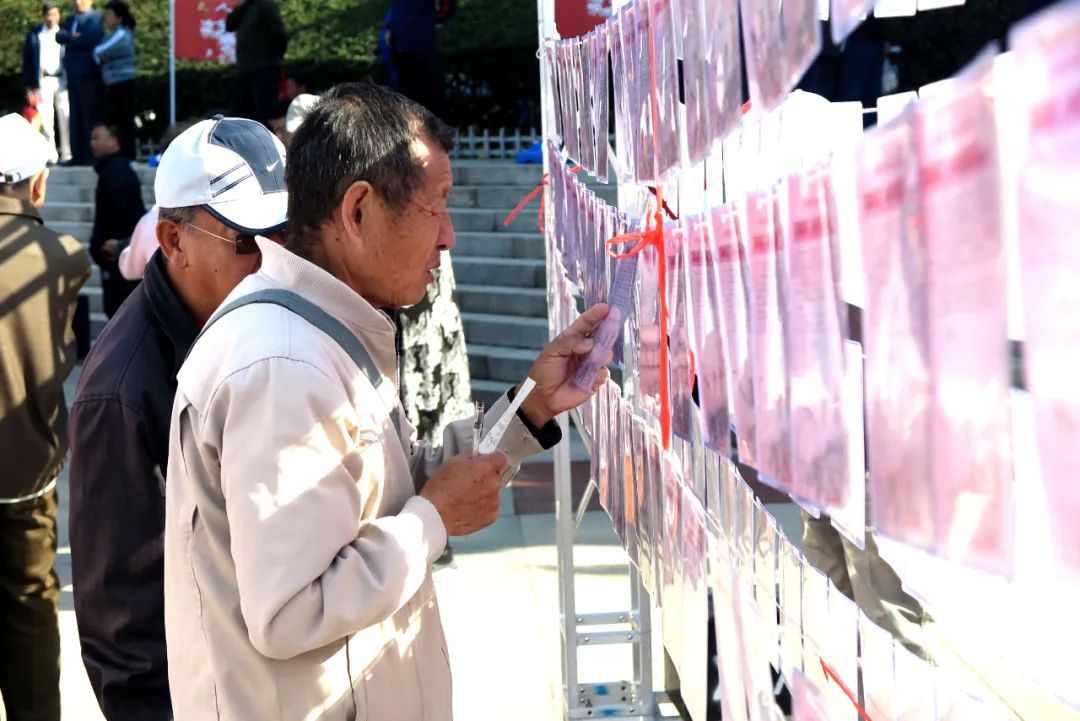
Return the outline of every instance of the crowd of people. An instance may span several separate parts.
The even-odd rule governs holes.
[[[393,310],[422,302],[455,238],[450,212],[452,131],[429,111],[393,91],[371,84],[344,84],[324,93],[295,131],[288,149],[261,123],[239,117],[203,120],[180,132],[163,153],[155,181],[155,247],[136,286],[125,295],[85,361],[68,419],[61,385],[75,363],[71,323],[77,291],[89,276],[89,256],[78,242],[46,229],[37,210],[45,200],[50,153],[47,140],[17,114],[0,119],[0,282],[0,297],[15,310],[0,317],[0,347],[21,351],[0,356],[0,442],[6,455],[17,445],[19,464],[3,476],[0,525],[5,552],[0,584],[15,586],[1,597],[0,657],[33,659],[0,669],[0,691],[10,719],[59,719],[56,548],[56,480],[70,441],[70,541],[76,614],[85,667],[107,719],[371,718],[450,719],[451,682],[431,570],[450,536],[468,534],[495,522],[500,490],[526,458],[560,441],[553,417],[589,397],[566,383],[607,309],[599,305],[542,351],[529,375],[538,385],[515,413],[494,455],[473,455],[472,420],[448,424],[438,444],[420,442],[402,407]],[[95,227],[91,255],[116,265],[119,278],[141,206],[119,227]],[[93,128],[98,157],[123,157],[114,127]],[[484,418],[485,433],[504,414],[517,391],[512,387]],[[117,162],[115,193],[131,182]],[[21,293],[27,282],[49,289],[49,293]]]

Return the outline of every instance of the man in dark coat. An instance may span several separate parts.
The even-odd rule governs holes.
[[[93,129],[92,144],[98,181],[95,198],[95,217],[90,242],[90,254],[101,269],[105,313],[110,319],[137,284],[127,280],[121,275],[118,265],[119,254],[130,238],[137,223],[146,211],[142,198],[140,182],[129,161],[121,152],[116,128],[102,124]]]
[[[214,218],[207,206],[161,207],[158,235],[160,246],[146,266],[143,281],[98,338],[84,364],[70,418],[71,457],[69,523],[75,607],[84,665],[102,711],[107,721],[169,721],[174,716],[169,688],[164,617],[164,504],[171,410],[177,386],[176,376],[200,328],[233,287],[258,264],[259,254],[246,252],[236,241],[245,231]],[[183,135],[164,153],[156,182],[177,192],[210,182],[245,162],[247,188],[237,186],[223,196],[235,204],[263,194],[249,167],[272,158],[284,165],[284,148],[264,129],[249,120],[205,121]],[[210,146],[189,140],[203,126],[217,124],[221,136],[243,134],[261,154],[240,155],[220,146],[205,168],[199,151]],[[284,225],[286,198],[282,179],[278,214],[260,213],[267,226],[245,229],[271,236]],[[159,201],[171,205],[168,193],[157,193]]]
[[[226,31],[236,33],[237,65],[238,78],[235,99],[238,115],[264,123],[277,116],[279,93],[283,60],[287,47],[287,37],[277,4],[274,0],[241,0],[239,5],[232,11],[226,20]]]
[[[76,13],[64,19],[56,40],[65,47],[63,64],[68,86],[70,109],[70,133],[73,162],[78,165],[90,165],[92,158],[90,146],[91,131],[99,120],[104,90],[99,67],[93,55],[94,48],[104,39],[104,23],[102,15],[93,9],[93,0],[75,0]]]

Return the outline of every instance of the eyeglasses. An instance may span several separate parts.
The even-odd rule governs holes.
[[[233,238],[227,238],[216,234],[205,229],[190,223],[184,223],[185,226],[216,238],[233,246],[235,254],[241,255],[258,253],[259,249],[254,236],[249,234],[240,234]]]

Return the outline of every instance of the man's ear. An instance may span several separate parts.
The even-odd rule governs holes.
[[[155,228],[159,246],[171,265],[178,268],[185,268],[190,264],[186,251],[184,239],[177,224],[170,220],[159,220]]]
[[[354,242],[363,240],[363,220],[365,213],[371,213],[377,200],[374,191],[370,183],[366,181],[356,181],[344,193],[341,204],[338,209],[338,220],[344,232],[344,237]]]

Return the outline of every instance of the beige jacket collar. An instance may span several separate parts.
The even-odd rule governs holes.
[[[380,371],[388,378],[396,378],[397,364],[394,340],[395,326],[386,314],[374,307],[352,289],[323,269],[287,250],[282,245],[258,236],[257,241],[262,254],[262,263],[258,273],[273,284],[296,292],[342,321],[364,343]]]

